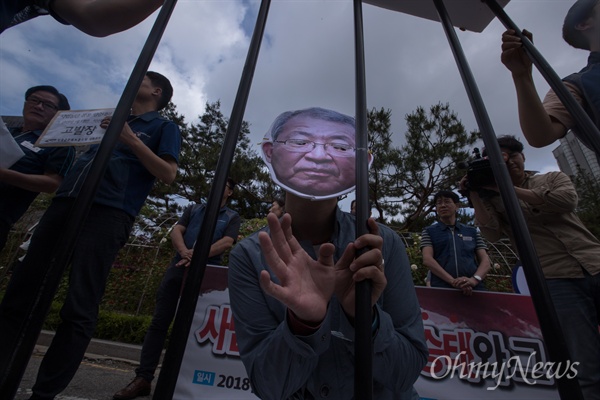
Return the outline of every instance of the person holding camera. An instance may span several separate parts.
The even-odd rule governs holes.
[[[544,274],[549,291],[563,331],[572,360],[577,363],[577,377],[586,400],[600,400],[600,338],[599,327],[600,305],[600,242],[583,224],[574,212],[578,201],[577,192],[568,175],[558,171],[541,174],[525,170],[523,144],[513,136],[498,137],[498,143],[503,155]],[[508,220],[507,212],[499,195],[481,198],[476,189],[469,189],[466,176],[460,183],[461,189],[468,190],[474,208],[476,224],[480,227],[483,236],[493,242],[499,239],[503,234],[508,236],[515,247],[515,237]],[[486,188],[498,192],[497,187],[491,186]]]
[[[471,296],[473,290],[485,290],[483,280],[491,267],[486,246],[478,230],[474,227],[463,224],[456,221],[456,216],[460,203],[458,195],[452,191],[442,190],[435,194],[433,201],[436,207],[438,222],[423,229],[422,234],[421,249],[423,257],[423,264],[431,271],[431,287],[455,288],[460,290],[465,295]]]

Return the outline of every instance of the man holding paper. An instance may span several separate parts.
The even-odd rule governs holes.
[[[36,147],[34,144],[58,110],[69,110],[70,106],[66,97],[52,86],[36,86],[26,90],[23,111],[24,124],[22,128],[11,129],[9,134],[6,130],[2,135],[2,150],[12,148],[11,154],[18,153],[22,155],[18,160],[10,165],[3,164],[11,155],[4,155],[0,161],[0,251],[4,248],[8,234],[13,224],[25,213],[29,206],[40,192],[51,193],[55,191],[61,183],[63,178],[70,168],[74,158],[75,152],[72,147]]]
[[[106,171],[100,182],[88,214],[79,233],[76,245],[71,257],[68,288],[65,301],[60,312],[61,322],[39,368],[31,399],[52,399],[67,387],[77,370],[96,327],[99,305],[104,293],[107,278],[117,253],[126,244],[134,221],[157,178],[170,185],[176,177],[181,138],[179,128],[175,123],[160,116],[159,111],[166,107],[172,96],[173,89],[168,79],[159,73],[147,71],[131,108],[132,114],[121,130],[120,141],[112,152]],[[45,282],[45,276],[56,273],[52,268],[52,257],[67,226],[70,213],[99,147],[95,144],[77,160],[59,188],[55,197],[35,230],[25,259],[13,272],[0,306],[0,342],[7,350],[18,344],[20,327],[24,326],[31,311],[35,309],[38,292]],[[8,364],[6,352],[0,352],[0,368]],[[110,123],[108,117],[100,123],[104,129]]]

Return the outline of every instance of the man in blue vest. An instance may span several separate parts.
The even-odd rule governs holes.
[[[456,221],[456,214],[460,206],[459,196],[451,191],[442,190],[435,194],[434,201],[438,218],[438,222],[422,230],[421,248],[423,256],[423,263],[431,272],[431,287],[455,288],[461,290],[464,295],[471,295],[473,290],[484,290],[483,281],[490,268],[490,263],[486,246],[478,230],[474,227],[465,225]]]
[[[501,59],[504,65],[511,71],[517,94],[520,125],[529,144],[535,147],[544,147],[563,137],[569,129],[573,129],[578,138],[589,145],[584,137],[577,134],[576,123],[554,92],[550,90],[542,102],[538,96],[532,77],[531,61],[525,52],[520,39],[513,30],[507,30],[502,37],[502,52]],[[579,102],[595,124],[600,130],[600,0],[577,0],[569,10],[565,18],[563,28],[563,38],[567,43],[576,48],[589,51],[588,65],[579,72],[564,78],[564,83],[574,97]],[[531,32],[523,31],[531,40]]]
[[[115,393],[113,398],[117,400],[126,400],[149,395],[151,391],[151,382],[159,362],[168,331],[169,326],[174,318],[181,290],[193,253],[193,249],[205,215],[206,204],[196,204],[187,207],[183,214],[171,232],[171,239],[174,247],[177,252],[165,274],[156,296],[156,304],[152,322],[146,334],[141,353],[140,365],[136,370],[136,376],[126,387]],[[239,214],[226,206],[228,199],[234,194],[235,181],[228,179],[223,195],[217,225],[213,234],[208,263],[220,265],[223,253],[232,247],[237,238],[241,222]]]

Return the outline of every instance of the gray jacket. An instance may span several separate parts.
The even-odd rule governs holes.
[[[330,302],[327,315],[318,331],[309,336],[296,336],[290,330],[286,321],[286,306],[262,291],[259,282],[260,271],[267,268],[256,233],[241,241],[229,256],[229,285],[231,306],[234,313],[235,328],[240,354],[251,381],[255,394],[263,399],[352,399],[354,388],[354,331],[335,296]],[[374,398],[394,400],[413,397],[412,386],[426,362],[428,354],[419,306],[415,292],[406,250],[399,236],[386,226],[379,225],[380,235],[384,238],[383,253],[387,286],[377,303],[380,325],[373,342],[374,352],[373,364],[374,386]],[[339,259],[347,245],[355,239],[355,222],[354,217],[337,209],[337,227],[331,241],[336,247],[335,261]],[[315,251],[310,243],[300,243],[307,253],[316,260]]]

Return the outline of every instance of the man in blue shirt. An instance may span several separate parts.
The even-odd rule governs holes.
[[[167,78],[155,72],[147,72],[132,105],[132,114],[122,130],[119,144],[115,147],[80,234],[72,256],[68,292],[60,314],[62,321],[40,367],[31,399],[52,399],[67,386],[77,370],[96,327],[98,310],[110,269],[118,252],[126,243],[135,218],[139,212],[156,178],[166,183],[172,183],[176,176],[181,139],[178,125],[161,117],[158,112],[167,105],[172,95],[172,87]],[[50,265],[49,261],[63,233],[73,205],[98,149],[97,144],[79,158],[59,188],[53,201],[36,228],[27,255],[20,266],[14,271],[0,306],[0,341],[6,349],[13,349],[18,341],[19,329],[34,308],[36,296],[43,284]],[[0,353],[0,366],[7,365],[10,351]],[[100,125],[106,128],[111,118],[107,118]]]
[[[502,36],[502,48],[501,61],[510,70],[516,90],[521,129],[529,144],[535,147],[544,147],[565,136],[569,129],[573,129],[578,138],[591,148],[591,144],[582,135],[578,134],[577,125],[575,121],[554,92],[550,89],[542,103],[537,93],[532,76],[532,63],[525,51],[520,39],[513,30],[508,30]],[[566,87],[581,105],[594,123],[600,128],[600,0],[576,0],[568,11],[563,24],[563,39],[573,47],[590,52],[587,66],[577,73],[572,74],[563,79]],[[531,39],[531,32],[522,32]],[[600,154],[596,155],[600,161]]]
[[[177,252],[166,272],[156,295],[156,304],[152,322],[145,336],[144,342],[141,353],[140,365],[136,370],[136,376],[127,386],[116,393],[113,398],[119,400],[126,400],[149,395],[151,391],[151,385],[167,335],[169,326],[174,318],[181,291],[193,253],[194,246],[204,219],[206,208],[206,204],[196,204],[187,207],[172,231],[170,236],[174,247]],[[226,206],[228,199],[234,194],[235,181],[228,179],[221,201],[221,206],[209,253],[208,263],[220,265],[223,253],[232,247],[237,239],[241,221],[239,214]]]
[[[13,224],[17,222],[40,192],[51,193],[57,189],[71,166],[75,155],[73,147],[36,147],[34,144],[58,110],[69,110],[70,106],[66,97],[52,86],[36,86],[28,89],[25,94],[25,102],[23,108],[23,127],[10,129],[11,133],[25,155],[8,168],[0,168],[0,252],[4,247],[10,230]]]
[[[422,230],[421,248],[423,257],[423,263],[431,272],[431,287],[455,288],[460,290],[466,295],[470,295],[473,290],[484,290],[483,280],[490,269],[490,263],[487,248],[477,228],[468,226],[456,221],[456,214],[460,206],[459,196],[451,191],[442,190],[435,194],[434,201],[438,218],[438,222]]]

